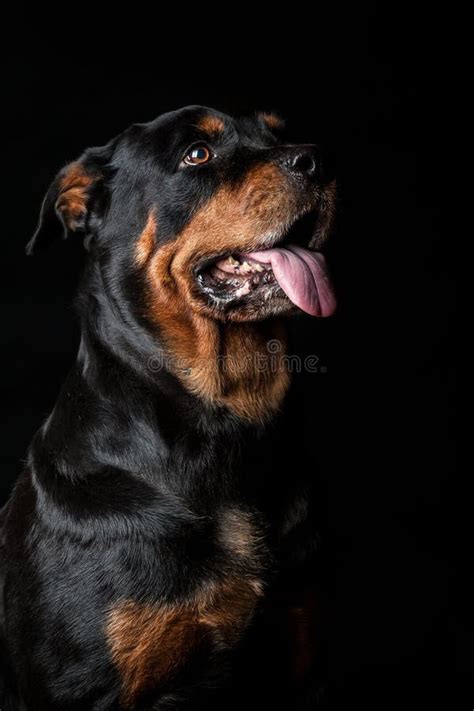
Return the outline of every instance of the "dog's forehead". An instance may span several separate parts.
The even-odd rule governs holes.
[[[155,130],[162,132],[183,130],[187,128],[199,127],[216,132],[222,131],[233,126],[235,120],[230,116],[208,107],[196,105],[192,105],[160,115],[153,120],[144,125],[151,131]]]
[[[160,115],[150,122],[140,125],[147,137],[153,136],[158,143],[169,146],[193,136],[207,137],[211,140],[254,140],[258,141],[267,136],[272,127],[265,119],[269,114],[257,114],[245,117],[234,117],[209,107],[196,105],[192,105]]]

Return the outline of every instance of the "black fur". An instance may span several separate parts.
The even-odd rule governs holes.
[[[202,137],[196,123],[209,110],[192,106],[145,125],[133,126],[102,149],[89,149],[79,161],[92,180],[87,189],[87,209],[72,225],[56,212],[60,176],[47,193],[38,229],[27,249],[31,253],[60,235],[83,234],[90,252],[78,299],[82,336],[78,356],[52,412],[30,446],[27,465],[1,515],[0,708],[4,710],[66,711],[120,709],[121,679],[103,631],[107,612],[119,600],[177,604],[191,598],[197,586],[227,574],[260,575],[267,590],[243,639],[231,649],[196,652],[175,677],[146,691],[132,708],[142,709],[234,707],[257,700],[263,708],[312,708],[316,670],[302,693],[293,684],[288,673],[286,628],[279,626],[287,600],[293,600],[313,580],[315,540],[308,504],[306,473],[292,469],[290,478],[281,464],[281,450],[294,444],[284,440],[288,422],[282,416],[265,426],[243,422],[223,407],[213,407],[190,393],[168,369],[151,367],[161,356],[159,333],[151,329],[143,310],[143,294],[134,272],[132,235],[139,235],[151,206],[156,208],[161,244],[173,239],[223,182],[238,184],[244,172],[264,155],[286,151],[262,120],[225,121],[232,127],[220,140],[222,161],[199,171],[178,171],[179,159],[188,146]],[[239,561],[223,549],[218,536],[218,516],[231,507],[250,514],[260,537],[255,560]]]

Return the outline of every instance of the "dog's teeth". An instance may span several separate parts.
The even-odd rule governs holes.
[[[232,256],[229,256],[226,261],[227,261],[228,264],[233,267],[239,267],[241,263]]]
[[[247,282],[235,292],[235,296],[238,298],[247,294],[250,293],[250,286],[249,282]]]
[[[247,261],[245,261],[241,264],[240,271],[240,272],[245,274],[253,272],[254,270],[253,266]]]
[[[253,263],[253,270],[257,272],[261,272],[264,271],[264,267],[260,264],[259,263],[255,263],[254,265]]]

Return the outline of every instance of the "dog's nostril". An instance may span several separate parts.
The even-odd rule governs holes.
[[[298,152],[292,156],[288,163],[290,168],[292,171],[304,174],[313,175],[316,170],[316,162],[314,156],[309,152]]]

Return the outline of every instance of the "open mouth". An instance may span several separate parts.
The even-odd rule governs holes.
[[[202,291],[215,302],[224,307],[234,307],[251,301],[254,306],[260,301],[263,305],[274,299],[285,299],[310,315],[324,317],[332,314],[336,306],[336,301],[323,255],[304,246],[310,243],[315,229],[316,217],[314,213],[309,213],[297,220],[278,242],[278,246],[247,253],[227,253],[216,256],[200,266],[197,272],[197,281]]]

